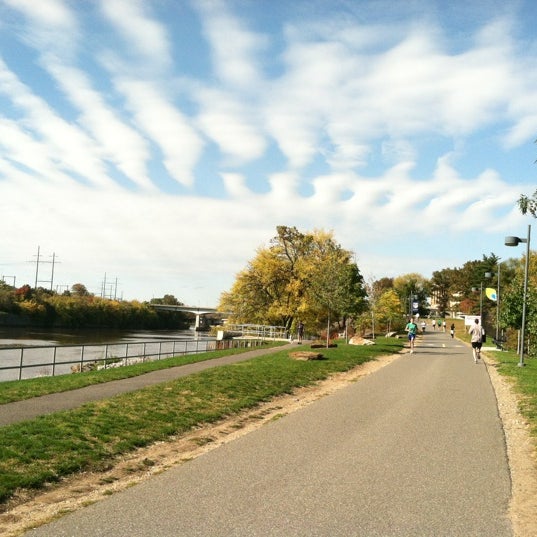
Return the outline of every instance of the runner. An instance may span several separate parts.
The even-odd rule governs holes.
[[[410,353],[414,353],[414,347],[415,339],[418,327],[413,321],[414,320],[410,319],[409,320],[404,330],[408,332],[408,338],[410,346]]]
[[[478,318],[475,319],[475,324],[470,327],[469,332],[471,336],[471,343],[473,351],[474,363],[478,363],[481,357],[480,355],[482,346],[483,333],[484,331],[482,327]]]

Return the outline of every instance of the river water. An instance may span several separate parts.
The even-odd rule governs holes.
[[[1,327],[0,332],[0,381],[13,380],[70,373],[77,364],[83,365],[89,362],[106,360],[110,358],[133,359],[137,356],[142,356],[146,359],[154,359],[208,350],[209,342],[216,340],[207,333],[190,330],[129,331],[49,330],[10,328]]]
[[[172,339],[194,339],[198,337],[205,338],[209,334],[196,332],[192,330],[167,330],[149,331],[139,330],[135,331],[105,330],[49,330],[29,328],[12,328],[0,327],[0,347],[13,346],[71,345],[99,344]]]

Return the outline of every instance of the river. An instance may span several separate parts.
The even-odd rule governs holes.
[[[206,351],[215,338],[204,332],[196,332],[192,330],[125,331],[97,330],[48,330],[13,328],[1,328],[0,330],[0,381],[13,380],[70,373],[74,367],[81,367],[90,362],[97,362],[113,358],[127,361],[139,357],[146,359],[160,359],[165,357]]]
[[[100,344],[158,340],[167,339],[202,338],[207,337],[208,333],[201,333],[190,330],[161,330],[153,331],[135,330],[131,331],[121,330],[80,330],[64,329],[48,330],[35,328],[5,327],[0,327],[0,347],[11,346],[73,345]]]

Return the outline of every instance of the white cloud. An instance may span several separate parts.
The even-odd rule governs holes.
[[[32,0],[3,0],[3,3],[9,6],[13,9],[20,11],[35,24],[43,28],[51,28],[58,29],[62,28],[65,30],[71,29],[76,25],[76,21],[71,12],[67,7],[63,0],[48,0],[45,2],[36,2]]]
[[[201,0],[194,3],[202,17],[202,21],[205,33],[213,51],[213,65],[221,81],[227,84],[250,88],[263,78],[255,57],[264,48],[266,41],[264,37],[245,28],[238,18],[233,16],[227,9],[227,4],[219,0]]]
[[[100,8],[108,20],[126,41],[128,51],[137,54],[138,62],[143,58],[147,64],[161,68],[169,68],[172,64],[169,38],[163,24],[151,18],[148,13],[148,3],[137,0],[100,0]]]
[[[22,115],[21,121],[25,128],[26,132],[31,134],[36,141],[46,145],[46,150],[50,158],[60,170],[66,173],[73,173],[75,177],[81,177],[90,183],[101,185],[110,185],[111,181],[99,157],[99,152],[92,141],[79,129],[58,115],[40,96],[36,95],[25,85],[18,80],[14,73],[9,70],[0,58],[0,94],[4,94],[13,104]]]
[[[202,131],[217,144],[223,155],[229,157],[225,162],[243,163],[262,156],[266,148],[266,144],[259,123],[259,119],[254,107],[240,102],[236,97],[220,91],[205,89],[200,89],[196,96],[200,104],[200,110],[197,123]]]
[[[31,0],[3,0],[4,4],[17,11],[27,19],[29,26],[20,33],[23,39],[31,46],[39,50],[56,50],[65,55],[75,54],[77,47],[78,24],[77,19],[64,0],[48,0],[44,2],[35,2]]]
[[[147,173],[147,162],[149,158],[149,149],[147,143],[137,132],[118,117],[118,113],[111,108],[104,100],[103,95],[94,90],[88,77],[82,71],[61,64],[55,60],[47,59],[46,64],[48,69],[55,78],[58,84],[64,91],[67,97],[80,111],[78,122],[82,128],[90,134],[99,146],[102,158],[114,164],[128,179],[145,188],[154,188]]]
[[[190,186],[194,183],[193,169],[200,157],[203,146],[202,140],[185,115],[166,98],[153,84],[139,80],[123,78],[118,78],[115,83],[119,92],[127,98],[129,108],[139,129],[147,135],[158,147],[162,151],[163,163],[170,176],[180,183],[186,186]]]

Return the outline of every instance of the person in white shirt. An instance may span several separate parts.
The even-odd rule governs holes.
[[[474,362],[478,364],[478,360],[482,357],[480,355],[482,346],[483,332],[484,332],[479,320],[476,317],[474,325],[470,326],[469,333],[471,336],[471,343],[473,351]]]

